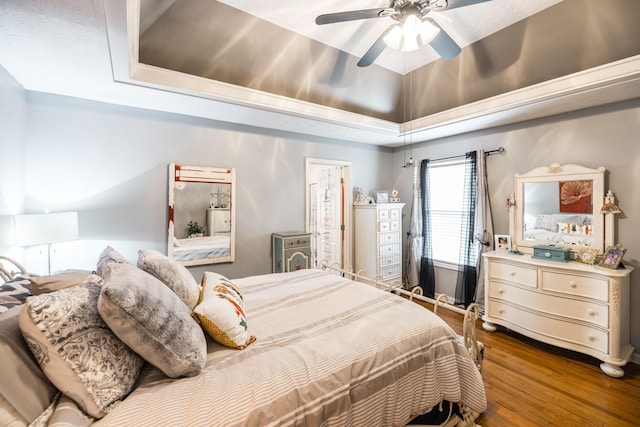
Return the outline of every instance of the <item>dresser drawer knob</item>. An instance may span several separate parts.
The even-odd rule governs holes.
[[[591,335],[589,335],[588,338],[590,342],[594,342],[598,340],[597,339],[595,336]]]
[[[505,310],[504,309],[500,309],[497,311],[501,314],[504,314],[505,312]]]
[[[594,310],[589,310],[588,313],[588,315],[592,317],[596,316],[597,312]]]
[[[505,292],[505,290],[501,288],[501,289],[498,290],[499,295],[500,294],[504,294]]]
[[[574,289],[578,288],[577,287],[577,283],[573,282],[570,282],[570,287]]]
[[[512,276],[516,276],[516,272],[515,271],[511,271],[510,274]]]

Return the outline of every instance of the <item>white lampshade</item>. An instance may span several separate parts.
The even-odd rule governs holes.
[[[440,29],[428,21],[423,21],[415,15],[411,14],[406,17],[402,25],[398,24],[393,25],[383,39],[386,45],[392,49],[404,52],[414,51],[420,49],[419,41],[423,44],[427,44],[433,40],[439,33]]]
[[[64,212],[62,213],[32,214],[15,216],[15,230],[16,244],[19,246],[29,246],[70,241],[78,239],[79,234],[78,229],[78,216],[77,212]]]

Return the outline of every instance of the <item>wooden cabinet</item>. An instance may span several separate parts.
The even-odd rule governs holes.
[[[622,367],[627,363],[634,349],[630,342],[630,276],[633,266],[615,270],[571,261],[566,263],[533,259],[530,255],[515,255],[497,252],[484,253],[485,281],[486,285],[485,300],[484,329],[492,332],[496,330],[496,325],[501,325],[519,333],[543,342],[590,355],[604,361],[600,366],[603,372],[614,377],[624,376]]]
[[[354,204],[354,211],[355,254],[354,271],[364,270],[370,278],[379,274],[386,283],[395,280],[401,280],[402,274],[402,215],[403,203],[389,203],[385,204]]]
[[[272,272],[276,273],[283,272],[288,272],[303,269],[308,269],[310,266],[310,256],[311,252],[310,245],[310,234],[302,232],[285,232],[281,233],[272,233]]]

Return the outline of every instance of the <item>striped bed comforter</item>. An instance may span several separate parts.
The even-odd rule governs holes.
[[[453,331],[433,313],[398,296],[318,270],[302,270],[296,272],[255,276],[234,280],[244,294],[250,332],[258,339],[244,350],[232,350],[210,342],[208,361],[204,372],[196,377],[170,380],[153,367],[142,372],[137,388],[96,425],[247,426],[313,426],[326,425],[381,426],[404,425],[415,416],[426,412],[443,400],[463,403],[480,413],[486,409],[486,398],[480,373]]]

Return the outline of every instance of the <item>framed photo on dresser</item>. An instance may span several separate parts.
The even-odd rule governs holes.
[[[509,235],[496,235],[494,236],[495,240],[495,250],[498,251],[502,251],[507,252],[511,250],[511,239]]]

